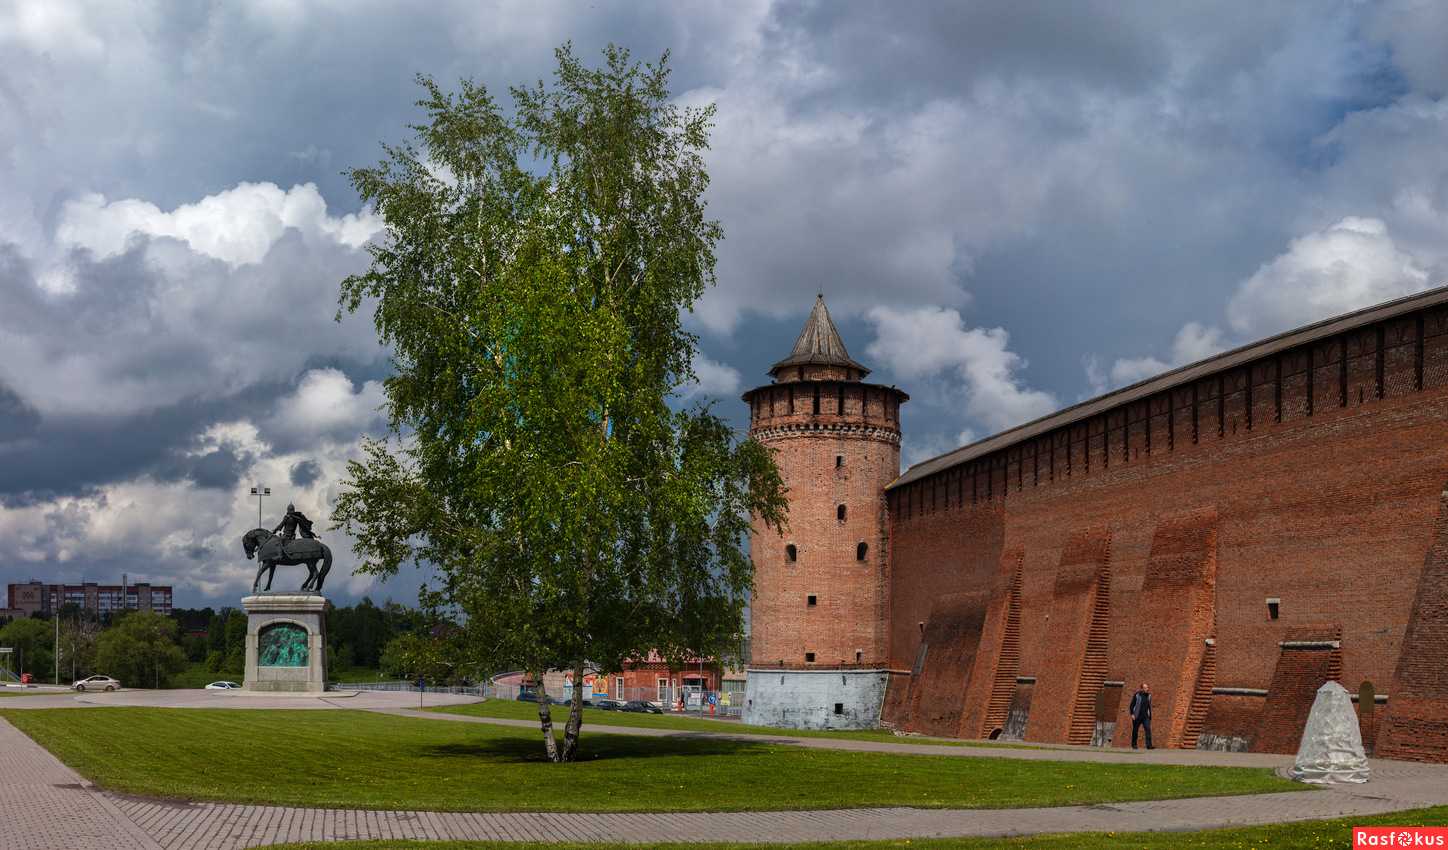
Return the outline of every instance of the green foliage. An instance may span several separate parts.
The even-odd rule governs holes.
[[[92,674],[95,670],[98,637],[102,630],[99,622],[95,617],[77,611],[73,617],[61,617],[58,646],[61,676],[63,680],[72,682]]]
[[[334,659],[342,659],[344,646],[349,660],[334,662],[343,666],[377,667],[385,644],[400,634],[423,628],[424,618],[421,613],[390,601],[380,606],[375,605],[370,598],[364,597],[356,606],[329,607],[327,617],[329,647]]]
[[[9,662],[14,673],[30,673],[38,679],[48,681],[53,678],[55,671],[54,663],[55,627],[51,622],[32,618],[17,618],[0,629],[0,646],[10,647],[16,650]]]
[[[243,676],[242,669],[229,670],[225,669],[208,670],[204,662],[190,663],[182,670],[173,674],[165,687],[191,689],[202,688],[209,683],[219,680],[232,680],[241,683]]]
[[[511,89],[513,110],[503,110],[484,87],[465,81],[455,94],[422,77],[428,122],[417,127],[417,144],[390,147],[379,166],[351,171],[352,184],[386,222],[386,239],[371,248],[371,268],[342,282],[341,308],[353,312],[370,303],[380,340],[392,348],[397,372],[385,382],[388,414],[400,445],[368,441],[362,462],[354,462],[333,516],[354,538],[366,572],[389,575],[411,560],[433,564],[442,582],[425,600],[463,612],[474,662],[487,669],[581,669],[586,660],[609,670],[654,649],[670,660],[713,655],[737,643],[754,568],[741,547],[753,514],[778,527],[786,512],[781,481],[769,452],[703,408],[674,409],[679,389],[691,381],[696,342],[681,326],[681,316],[714,280],[714,248],[722,232],[705,214],[703,194],[708,182],[702,159],[713,109],[683,109],[669,102],[667,56],[657,65],[641,65],[611,46],[601,68],[587,68],[564,46],[552,85]],[[561,758],[570,758],[577,724],[572,722]],[[546,706],[541,709],[546,743],[553,752]]]
[[[471,811],[745,811],[887,806],[970,808],[1096,804],[1118,801],[1311,790],[1261,769],[1091,763],[846,751],[696,736],[648,737],[620,734],[590,735],[573,769],[560,772],[546,762],[536,745],[536,732],[514,727],[408,718],[358,711],[115,708],[100,710],[0,710],[1,715],[86,777],[108,790],[141,795],[313,807]]]
[[[389,677],[414,680],[420,675],[430,684],[458,684],[462,677],[459,670],[457,647],[447,640],[416,633],[407,633],[399,636],[388,643],[382,654],[380,666],[383,673]]]
[[[169,683],[169,678],[187,667],[185,655],[175,641],[177,629],[175,621],[162,615],[150,612],[134,612],[122,617],[115,625],[101,633],[97,640],[96,665],[98,671],[116,678],[128,687],[162,687]]]

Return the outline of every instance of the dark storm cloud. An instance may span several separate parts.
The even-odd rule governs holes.
[[[233,487],[250,459],[232,447],[223,446],[193,455],[198,434],[210,424],[234,418],[281,391],[282,387],[255,387],[243,394],[223,400],[181,402],[134,416],[98,417],[55,416],[37,420],[35,431],[21,443],[9,447],[0,442],[0,504],[28,504],[64,496],[85,496],[106,485],[148,474],[162,481],[188,480],[204,487]]]
[[[27,438],[35,438],[40,422],[40,415],[13,391],[0,383],[0,457],[5,453],[7,444],[15,444]]]
[[[292,465],[289,474],[290,482],[299,487],[307,487],[316,482],[321,476],[321,466],[312,460],[305,460]]]
[[[231,489],[237,486],[243,474],[255,459],[250,453],[226,445],[197,452],[182,452],[174,449],[151,470],[157,480],[164,482],[189,481],[199,487],[215,489]]]
[[[906,8],[890,2],[781,4],[773,10],[766,40],[771,52],[796,63],[802,55],[834,71],[828,89],[838,98],[856,103],[869,98],[892,112],[904,104],[946,95],[953,96],[984,79],[1050,79],[1070,87],[1138,90],[1153,83],[1172,66],[1172,49],[1151,21],[1153,4],[1111,1],[1061,4],[946,3]]]

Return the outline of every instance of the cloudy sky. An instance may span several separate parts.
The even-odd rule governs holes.
[[[428,5],[274,0],[225,4],[0,0],[0,583],[31,578],[175,582],[179,605],[232,603],[252,579],[237,540],[257,519],[250,483],[269,483],[268,525],[288,497],[323,526],[359,434],[378,431],[379,383],[388,366],[366,317],[334,321],[339,279],[365,266],[363,247],[379,228],[340,172],[372,161],[416,119],[414,74],[474,79],[497,90],[548,74],[554,47],[568,39],[588,58],[611,40],[648,59],[671,49],[680,101],[717,103],[710,207],[725,229],[718,284],[690,319],[702,342],[699,394],[740,420],[739,395],[788,349],[817,291],[823,291],[855,357],[913,395],[905,420],[907,464],[1177,364],[1327,315],[1448,282],[1448,3],[1428,2],[785,3],[435,2]],[[416,576],[379,586],[348,574],[355,560],[338,534],[324,534],[340,553],[332,584],[339,597],[412,598]]]

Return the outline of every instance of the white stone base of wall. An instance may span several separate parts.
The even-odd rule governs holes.
[[[879,726],[889,672],[884,669],[849,669],[813,668],[805,670],[749,667],[747,675],[743,720],[746,724],[797,729],[871,729]]]
[[[250,691],[271,692],[323,693],[326,689],[325,628],[326,598],[318,594],[282,593],[269,593],[243,597],[242,606],[248,615],[244,688]],[[262,630],[275,623],[290,623],[301,627],[307,631],[307,663],[303,666],[267,666],[259,663],[259,636]]]

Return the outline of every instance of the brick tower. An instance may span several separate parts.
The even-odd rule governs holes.
[[[897,388],[864,383],[870,369],[851,359],[820,295],[790,354],[769,369],[773,382],[743,394],[751,409],[751,435],[776,451],[775,459],[788,490],[788,529],[783,537],[757,525],[750,539],[756,575],[751,607],[751,652],[745,712],[747,722],[798,728],[865,728],[878,724],[888,674],[888,523],[883,489],[899,475],[899,407],[909,397]]]

